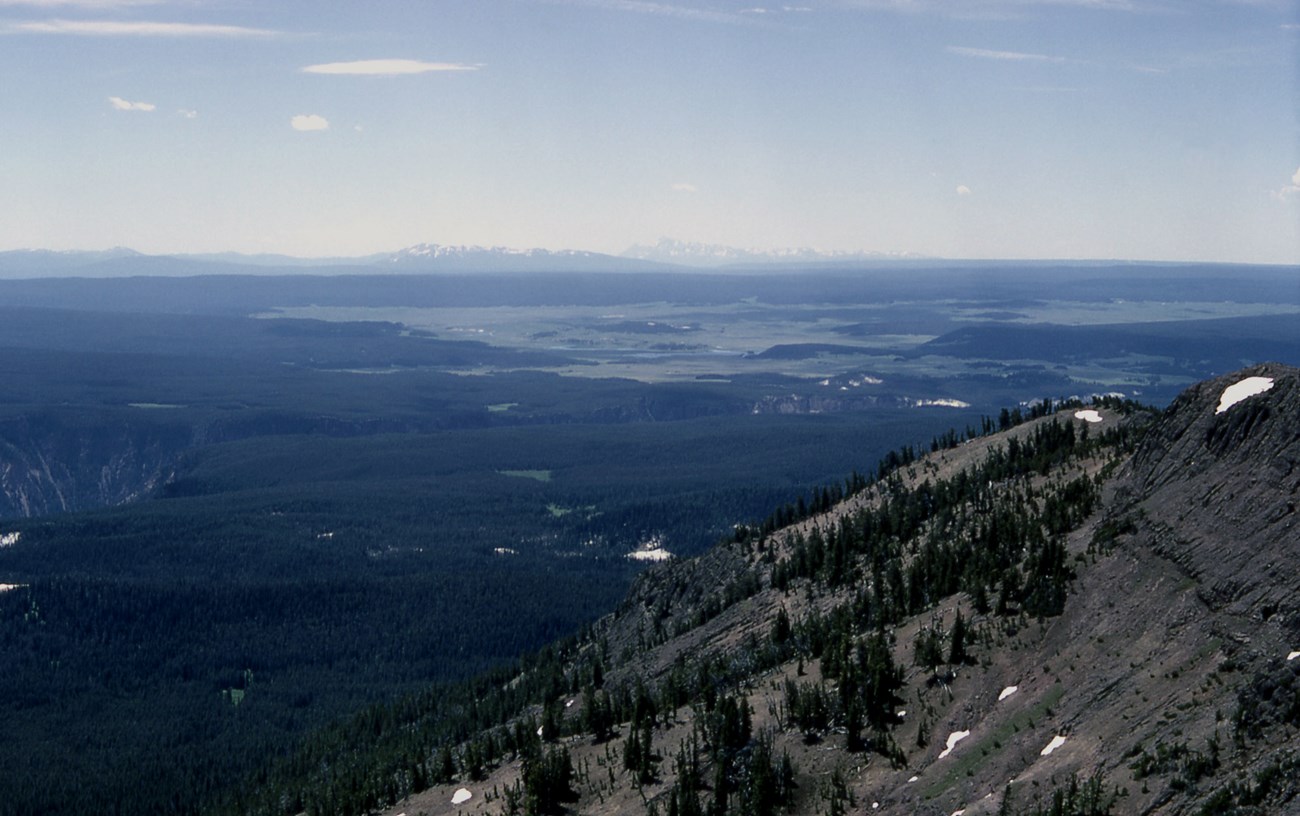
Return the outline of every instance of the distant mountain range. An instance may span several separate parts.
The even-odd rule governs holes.
[[[808,248],[785,248],[768,250],[746,249],[723,245],[681,241],[664,238],[653,245],[635,245],[624,252],[621,257],[662,263],[698,267],[744,266],[790,264],[854,263],[921,259],[925,257],[914,253],[888,253],[857,251],[825,251]]]
[[[824,252],[806,248],[770,250],[743,249],[721,245],[683,242],[665,238],[653,245],[636,245],[618,256],[589,251],[423,243],[392,252],[352,257],[302,258],[278,254],[211,253],[148,255],[122,246],[100,251],[17,250],[0,252],[0,278],[68,276],[77,277],[115,277],[141,275],[256,274],[315,273],[338,274],[450,272],[603,271],[619,272],[665,270],[676,268],[712,268],[876,262],[918,259],[918,255],[857,252]]]

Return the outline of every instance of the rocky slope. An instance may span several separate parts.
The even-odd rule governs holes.
[[[1300,485],[1300,370],[1270,363],[1193,386],[1160,415],[1115,404],[1063,411],[882,469],[882,480],[815,497],[810,508],[789,509],[696,560],[668,564],[645,575],[620,609],[580,640],[556,648],[549,687],[502,726],[408,752],[407,770],[389,769],[386,814],[554,812],[596,813],[904,813],[909,814],[1076,813],[1300,813],[1300,540],[1294,508]],[[535,666],[499,688],[480,687],[476,698],[484,707],[537,679]],[[307,812],[348,812],[322,782]],[[550,762],[572,764],[555,790],[540,796]],[[415,715],[405,728],[415,734],[423,727]]]
[[[19,416],[0,420],[0,518],[21,518],[123,504],[152,493],[169,475],[179,453],[191,444],[192,431],[183,423],[160,423],[102,422],[51,412],[35,415]]]

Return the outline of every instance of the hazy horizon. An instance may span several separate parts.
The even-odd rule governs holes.
[[[973,0],[808,0],[789,5],[608,0],[459,0],[357,4],[249,4],[224,0],[0,0],[6,124],[0,138],[10,208],[0,223],[0,250],[129,247],[149,255],[236,253],[319,258],[366,256],[422,243],[618,253],[662,238],[761,250],[796,248],[979,260],[1127,260],[1300,264],[1300,4],[1294,0]]]

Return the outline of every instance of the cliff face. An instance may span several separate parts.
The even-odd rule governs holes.
[[[27,517],[127,503],[152,492],[168,475],[179,452],[189,445],[192,431],[183,424],[132,423],[127,421],[89,423],[53,414],[26,416],[0,422],[0,518]]]
[[[1174,562],[1198,585],[1198,594],[1212,608],[1263,619],[1300,615],[1300,527],[1296,511],[1300,496],[1300,370],[1276,364],[1263,364],[1192,386],[1175,400],[1146,438],[1117,484],[1122,510],[1144,520],[1143,537],[1154,551]]]

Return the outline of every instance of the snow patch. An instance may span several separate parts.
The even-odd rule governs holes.
[[[661,562],[669,560],[675,556],[663,546],[664,541],[661,535],[655,535],[645,541],[641,542],[636,550],[626,555],[627,558],[638,561],[655,562]]]
[[[638,561],[659,562],[670,560],[674,556],[671,552],[662,548],[653,548],[655,549],[640,550],[627,554],[627,558]]]
[[[915,407],[937,407],[960,408],[967,408],[971,407],[970,403],[960,400],[944,398],[938,399],[921,399],[912,401]]]
[[[6,592],[21,588],[27,585],[23,584],[6,584],[0,583],[0,593]]]
[[[451,800],[452,805],[460,805],[470,800],[473,796],[472,792],[465,788],[461,788],[455,792]]]
[[[1017,692],[1018,686],[1007,686],[1002,690],[998,698],[999,702],[1011,696]]]
[[[1040,753],[1040,756],[1047,756],[1054,752],[1058,748],[1065,744],[1066,741],[1066,737],[1057,735],[1051,741]]]
[[[512,548],[504,547],[496,547],[493,551],[496,555],[500,555],[504,556],[511,555],[517,555],[518,551]]]
[[[952,816],[962,816],[966,812],[964,808],[963,809],[959,809],[953,812]]]
[[[0,547],[9,547],[18,543],[21,538],[21,532],[13,532],[0,534]]]
[[[1224,389],[1215,413],[1220,415],[1236,404],[1248,398],[1266,392],[1274,386],[1274,379],[1267,377],[1249,377]]]
[[[1288,663],[1289,662],[1298,658],[1300,658],[1300,651],[1293,651],[1289,653],[1286,659]]]
[[[946,749],[939,754],[939,759],[944,758],[951,753],[955,746],[962,740],[969,736],[971,732],[967,730],[965,731],[958,731],[951,733],[947,739]]]
[[[1091,409],[1075,411],[1074,418],[1090,423],[1100,423],[1104,419],[1098,411]]]
[[[906,781],[909,783],[914,783],[919,780],[919,776],[913,776]]]

